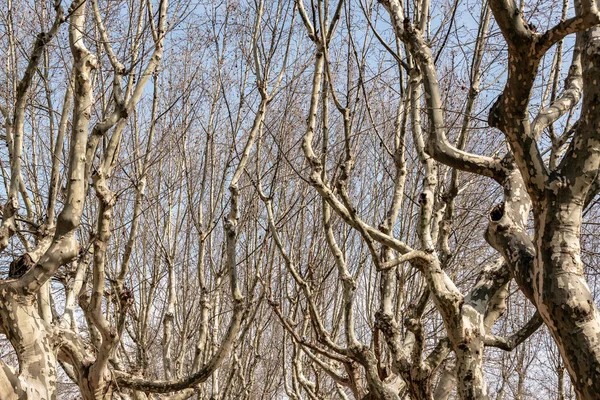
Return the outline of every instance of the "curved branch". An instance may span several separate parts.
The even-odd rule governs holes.
[[[532,133],[535,138],[539,138],[544,129],[545,129],[566,113],[573,109],[581,99],[583,87],[583,83],[581,59],[582,44],[581,35],[577,35],[577,38],[573,54],[572,62],[565,83],[565,88],[559,97],[547,107],[539,112],[532,124]]]
[[[538,311],[536,311],[529,321],[521,328],[519,330],[508,337],[502,337],[490,334],[486,335],[485,340],[485,345],[489,347],[495,347],[507,351],[511,351],[537,331],[537,329],[544,323]]]
[[[396,33],[408,46],[419,66],[426,95],[427,110],[430,123],[430,132],[427,144],[427,152],[438,161],[453,168],[486,176],[499,180],[502,173],[500,161],[496,158],[472,154],[453,146],[447,139],[445,118],[443,112],[443,104],[433,57],[432,58],[431,50],[419,32],[408,25],[402,28],[395,26]],[[418,74],[416,70],[411,74]]]
[[[600,15],[595,1],[591,0],[585,0],[581,2],[581,10],[576,16],[560,22],[540,36],[536,44],[536,49],[538,54],[542,55],[555,44],[570,34],[583,31],[600,23]],[[576,4],[576,9],[580,8]]]
[[[242,301],[235,300],[232,319],[229,326],[226,336],[219,348],[209,361],[196,372],[186,377],[169,381],[163,380],[148,380],[140,377],[136,377],[120,371],[115,371],[117,383],[121,386],[130,389],[153,393],[168,393],[190,388],[207,380],[220,365],[223,360],[229,353],[231,347],[236,339],[241,323],[245,308]]]

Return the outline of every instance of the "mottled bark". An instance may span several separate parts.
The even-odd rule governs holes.
[[[0,309],[0,322],[3,330],[14,349],[17,355],[19,363],[19,370],[18,374],[11,373],[6,376],[10,383],[11,389],[1,392],[9,396],[13,395],[20,399],[56,399],[57,361],[57,346],[53,339],[51,327],[39,316],[34,295],[24,296],[10,288],[0,288],[0,301],[3,305]]]
[[[83,189],[82,174],[85,160],[78,156],[81,146],[85,146],[91,101],[90,71],[95,67],[95,58],[88,53],[82,45],[79,29],[83,23],[83,6],[80,11],[76,11],[71,15],[70,42],[75,62],[76,77],[75,82],[75,114],[71,138],[70,161],[68,170],[69,182],[67,190],[67,203],[58,218],[55,231],[46,232],[46,237],[39,241],[37,249],[21,257],[21,261],[27,258],[34,262],[22,274],[0,284],[0,294],[2,298],[0,312],[3,330],[15,350],[19,359],[19,373],[15,376],[6,375],[13,383],[14,392],[19,398],[56,399],[57,352],[60,344],[53,336],[53,328],[40,316],[35,298],[36,293],[60,266],[70,261],[77,255],[80,246],[74,236],[74,231],[78,226],[83,206]],[[14,174],[20,174],[19,166],[15,164]],[[35,49],[41,53],[41,49]]]
[[[581,215],[587,192],[595,179],[598,170],[597,107],[598,89],[599,43],[600,31],[597,26],[584,33],[578,33],[577,46],[583,45],[583,107],[573,140],[563,159],[554,171],[549,171],[542,159],[526,111],[539,60],[548,46],[543,42],[556,33],[557,28],[541,36],[531,31],[521,17],[509,19],[514,3],[491,3],[494,14],[509,45],[509,73],[506,87],[490,113],[490,124],[500,129],[506,134],[533,204],[535,228],[535,236],[533,244],[523,231],[510,235],[502,234],[506,239],[499,249],[506,249],[513,265],[519,264],[522,277],[533,290],[526,295],[536,304],[541,316],[555,339],[579,397],[583,399],[593,399],[600,390],[600,342],[597,337],[600,330],[600,313],[594,303],[584,275],[580,255]],[[584,1],[581,5],[568,33],[588,28],[598,23],[598,12],[595,2]],[[503,226],[514,230],[508,218]]]
[[[442,315],[449,338],[457,358],[456,369],[459,396],[464,399],[487,398],[487,391],[483,373],[483,353],[486,328],[485,317],[488,303],[498,291],[502,291],[509,279],[505,266],[498,265],[485,272],[476,289],[468,297],[463,297],[441,270],[439,262],[434,256],[428,261],[417,264],[425,275],[437,306]],[[420,70],[420,74],[416,75],[416,84],[421,76],[425,88],[428,114],[430,123],[433,127],[428,141],[430,153],[438,160],[470,172],[476,172],[498,179],[505,177],[505,169],[500,160],[472,155],[450,145],[446,138],[442,102],[433,59],[430,48],[424,41],[420,32],[404,19],[401,3],[395,1],[382,1],[390,14],[397,36],[405,42]],[[432,187],[433,182],[428,182],[427,178],[421,198],[421,210],[431,210],[433,206]],[[419,234],[424,248],[434,248],[429,235]],[[421,214],[422,233],[427,231],[423,227],[428,226],[430,211]],[[433,160],[423,154],[420,159],[430,169]],[[473,80],[475,86],[474,93],[479,79],[477,74]],[[425,146],[416,140],[417,148]],[[421,125],[413,123],[413,131]],[[417,104],[412,104],[413,109],[417,108]],[[467,105],[472,107],[472,99]],[[475,64],[479,62],[476,57]]]

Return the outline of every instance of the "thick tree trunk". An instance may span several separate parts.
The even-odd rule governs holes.
[[[531,243],[526,231],[512,223],[498,223],[505,231],[488,232],[488,237],[504,238],[499,241],[490,241],[505,257],[516,272],[515,277],[527,296],[535,303],[540,314],[557,343],[579,399],[597,399],[600,392],[600,314],[594,302],[584,276],[580,255],[580,237],[582,210],[588,190],[597,176],[600,158],[599,152],[598,127],[600,119],[597,108],[600,91],[597,80],[600,75],[600,29],[597,25],[599,17],[596,2],[583,1],[577,7],[576,17],[570,21],[569,28],[560,26],[541,36],[516,12],[515,4],[510,2],[490,2],[495,18],[509,46],[508,75],[504,91],[490,111],[488,120],[491,126],[499,129],[506,135],[533,204],[535,225],[535,242]],[[582,77],[583,101],[579,119],[567,152],[556,168],[549,170],[537,144],[541,131],[557,120],[544,116],[551,121],[545,123],[531,122],[527,113],[528,105],[540,61],[547,50],[565,35],[579,31],[573,56],[573,71]],[[497,220],[492,211],[492,221]]]
[[[473,309],[466,312],[463,309],[462,340],[455,348],[457,383],[457,391],[459,398],[464,400],[469,399],[488,399],[487,387],[483,373],[483,357],[485,330],[483,322],[483,315]],[[464,308],[470,307],[465,304]]]
[[[55,347],[49,327],[38,313],[37,301],[34,295],[23,296],[16,293],[10,287],[0,292],[0,319],[3,330],[14,349],[17,355],[19,364],[19,376],[9,376],[12,385],[17,398],[21,400],[47,400],[56,399],[56,371],[57,363]],[[10,394],[2,392],[0,398]],[[11,375],[10,371],[5,369],[6,374]]]
[[[594,302],[584,276],[580,253],[580,238],[582,207],[583,201],[560,198],[552,193],[535,208],[542,211],[535,215],[536,237],[533,244],[523,229],[516,226],[506,215],[503,209],[498,208],[491,212],[492,221],[487,236],[493,246],[502,252],[508,262],[521,289],[534,303],[556,342],[575,389],[580,399],[596,399],[600,389],[600,313]]]
[[[542,207],[543,211],[535,219],[537,236],[535,242],[538,255],[535,260],[535,270],[540,271],[534,283],[537,306],[540,313],[556,342],[580,399],[596,399],[600,390],[600,312],[595,304],[583,273],[583,266],[581,260],[580,238],[582,206],[571,201],[565,201],[552,195]]]

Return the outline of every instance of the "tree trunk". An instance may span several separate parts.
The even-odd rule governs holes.
[[[454,346],[456,358],[457,392],[460,399],[464,400],[477,399],[479,400],[488,398],[487,387],[483,373],[483,357],[485,330],[483,320],[484,316],[468,305],[463,305],[462,316],[462,329],[460,342]],[[464,310],[467,308],[471,310]]]
[[[8,339],[15,350],[19,363],[19,377],[9,376],[17,399],[24,400],[34,399],[47,400],[56,399],[56,369],[57,363],[55,347],[52,341],[52,336],[48,326],[39,315],[35,295],[20,295],[14,292],[10,287],[0,293],[0,316],[2,328]],[[5,368],[5,374],[10,375],[10,371]],[[2,397],[9,394],[3,392]]]
[[[584,399],[596,399],[600,390],[600,313],[594,302],[584,276],[581,258],[580,239],[582,207],[571,200],[566,201],[558,196],[548,196],[535,220],[537,234],[535,242],[538,255],[535,260],[535,270],[540,272],[534,283],[537,306],[540,313],[556,342],[570,375],[579,398]]]

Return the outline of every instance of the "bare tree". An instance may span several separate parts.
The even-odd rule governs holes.
[[[597,66],[599,13],[595,2],[492,1],[306,0],[275,1],[75,0],[70,4],[5,0],[1,5],[0,101],[6,147],[0,150],[2,221],[0,228],[0,300],[0,399],[244,399],[267,398],[418,399],[595,398],[600,391],[597,292],[598,217]]]

